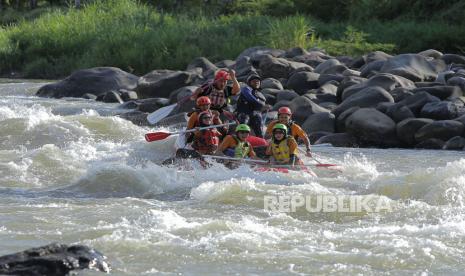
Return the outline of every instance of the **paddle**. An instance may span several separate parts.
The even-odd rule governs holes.
[[[332,167],[337,166],[339,165],[333,164],[327,164],[323,163],[318,160],[312,155],[312,157],[311,158],[317,162],[316,167]],[[300,148],[297,149],[303,153],[305,153],[307,152]]]
[[[195,131],[208,129],[237,124],[235,123],[237,122],[230,122],[230,123],[208,126],[209,127],[193,128],[193,129],[176,132],[157,132],[149,133],[145,134],[145,138],[147,142],[157,141],[162,140],[172,135],[182,134],[191,132],[195,132]]]
[[[191,96],[191,94],[180,99],[177,103],[167,106],[161,108],[151,113],[147,116],[147,120],[151,125],[155,124],[161,120],[166,117],[179,105],[187,101]]]
[[[203,155],[201,156],[206,157],[214,159],[226,160],[230,161],[247,162],[263,164],[268,164],[269,162],[264,160],[246,159],[229,157],[227,156],[223,156],[207,155]]]

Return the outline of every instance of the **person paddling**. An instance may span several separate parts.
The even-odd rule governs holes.
[[[251,130],[249,126],[245,124],[241,124],[236,127],[234,135],[227,135],[216,151],[216,155],[225,155],[233,158],[237,158],[242,159],[247,157],[256,159],[256,155],[251,144],[247,140]],[[238,166],[240,164],[229,162],[225,162],[225,165],[232,169],[233,168]]]
[[[288,135],[292,137],[297,140],[298,139],[302,140],[306,147],[306,156],[310,157],[312,156],[311,151],[310,142],[308,137],[304,130],[297,124],[291,120],[292,113],[289,107],[282,107],[278,109],[278,120],[275,120],[269,123],[267,127],[265,137],[268,139],[272,137],[272,132],[276,124],[281,124],[285,125],[288,131]]]
[[[292,166],[302,163],[297,156],[298,150],[298,146],[296,140],[290,135],[288,135],[288,130],[285,124],[278,123],[273,126],[272,133],[272,138],[270,143],[266,151],[266,155],[270,156],[273,163],[281,165],[292,165]]]
[[[223,124],[221,120],[218,112],[210,109],[211,103],[210,98],[203,96],[196,99],[196,107],[195,111],[191,113],[187,125],[186,130],[192,129],[199,126],[199,114],[202,112],[209,112],[212,117],[212,121],[214,125],[218,125]],[[186,141],[191,143],[194,133],[186,133]],[[226,135],[228,128],[225,126],[217,129],[223,134],[221,135]]]
[[[266,105],[266,98],[260,91],[261,80],[260,76],[256,74],[252,74],[246,79],[247,86],[243,87],[237,102],[237,109],[236,111],[239,122],[250,126],[257,137],[263,138],[263,134],[262,111],[269,106]]]

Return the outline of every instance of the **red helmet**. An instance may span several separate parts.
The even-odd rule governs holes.
[[[206,105],[210,105],[211,103],[210,99],[206,96],[203,96],[199,97],[196,101],[196,105],[199,106]]]
[[[215,80],[228,80],[230,76],[229,77],[229,73],[223,70],[219,70],[215,75]]]
[[[292,116],[292,113],[289,107],[280,107],[278,110],[278,115],[281,114],[286,114],[290,116]]]

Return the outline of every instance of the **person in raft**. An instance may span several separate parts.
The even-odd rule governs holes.
[[[308,137],[304,130],[297,124],[291,120],[292,113],[289,107],[281,107],[278,111],[278,120],[275,120],[269,123],[266,130],[265,137],[268,139],[272,137],[272,132],[276,124],[280,123],[281,124],[285,125],[288,131],[288,135],[293,137],[296,141],[298,139],[302,140],[306,147],[306,156],[311,157],[311,151],[310,142]]]
[[[240,123],[249,125],[252,129],[255,136],[263,138],[263,131],[262,114],[261,114],[263,110],[270,107],[266,105],[266,99],[264,95],[260,92],[261,78],[256,74],[252,74],[247,78],[246,82],[247,86],[243,87],[237,102],[237,107],[236,111],[237,117]]]
[[[213,125],[218,125],[222,124],[218,111],[212,110],[210,109],[211,103],[210,98],[203,96],[196,99],[196,107],[193,112],[189,114],[189,119],[187,124],[186,131],[194,128],[199,127],[199,114],[202,112],[209,112],[212,118]],[[193,142],[192,141],[194,134],[193,132],[189,132],[185,134],[187,143]],[[226,126],[217,128],[223,136],[227,134],[228,128]]]
[[[255,159],[256,155],[251,144],[247,140],[251,130],[249,126],[245,124],[241,124],[236,127],[234,135],[227,135],[216,151],[216,155],[225,155],[230,157],[242,159],[247,157]],[[241,164],[238,162],[224,162],[224,165],[231,169],[236,168]]]
[[[221,114],[225,113],[224,114],[226,118],[232,119],[234,118],[233,114],[225,109],[227,108],[228,104],[229,97],[236,95],[240,92],[240,85],[236,78],[235,71],[231,69],[229,71],[221,70],[217,71],[213,80],[206,83],[200,87],[195,90],[191,97],[191,100],[195,100],[200,97],[206,96],[210,99],[211,103],[211,109],[217,111]],[[228,80],[232,80],[232,86],[227,86]]]
[[[298,150],[298,146],[296,140],[290,135],[288,135],[288,130],[285,124],[278,123],[273,126],[272,133],[272,138],[270,143],[267,149],[265,154],[271,157],[270,162],[275,164],[284,165],[292,165],[292,166],[300,164],[301,162],[297,156]]]

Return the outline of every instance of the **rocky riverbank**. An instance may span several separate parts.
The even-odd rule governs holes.
[[[197,58],[190,63],[185,71],[155,70],[139,77],[116,68],[102,67],[77,71],[64,80],[41,87],[36,95],[46,97],[80,97],[109,102],[118,102],[129,111],[120,115],[138,125],[148,125],[146,118],[147,114],[167,105],[172,104],[194,91],[196,87],[212,77],[218,68],[231,68],[235,70],[239,81],[244,81],[249,74],[256,73],[263,77],[262,87],[268,103],[276,110],[282,106],[289,106],[294,114],[293,119],[306,130],[314,144],[329,143],[335,146],[354,147],[394,147],[462,150],[465,146],[465,96],[465,57],[453,54],[444,54],[433,49],[414,54],[403,54],[392,56],[382,52],[373,52],[357,58],[345,56],[332,57],[319,49],[307,50],[295,47],[286,51],[261,47],[245,49],[235,60],[225,60],[214,64],[205,58]],[[191,110],[194,104],[190,102],[176,108],[171,115],[160,123],[173,124],[179,121],[177,114]]]

